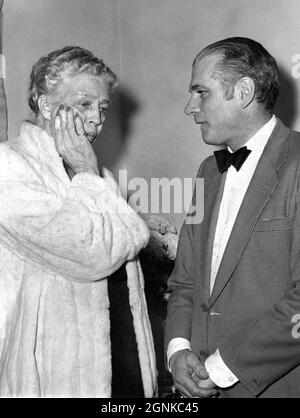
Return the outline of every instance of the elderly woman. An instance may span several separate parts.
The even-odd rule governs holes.
[[[101,131],[110,102],[110,94],[116,83],[116,75],[90,52],[78,47],[67,47],[41,58],[32,69],[29,93],[29,104],[35,116],[34,121],[22,123],[19,138],[0,144],[0,362],[0,396],[39,397],[111,397],[111,368],[109,306],[106,278],[125,264],[128,279],[129,295],[145,396],[154,396],[156,391],[156,374],[152,338],[144,295],[142,271],[136,257],[148,240],[148,230],[141,218],[130,208],[120,195],[116,184],[107,169],[99,176],[97,160],[91,144]]]

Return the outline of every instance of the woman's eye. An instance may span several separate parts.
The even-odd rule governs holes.
[[[90,102],[83,102],[79,104],[81,105],[80,106],[84,108],[86,108],[90,106]]]

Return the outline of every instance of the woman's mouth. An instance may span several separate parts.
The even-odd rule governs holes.
[[[87,139],[90,143],[93,143],[97,137],[97,134],[90,134],[86,133],[86,135],[85,135]]]

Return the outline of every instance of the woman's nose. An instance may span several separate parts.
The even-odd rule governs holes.
[[[91,112],[90,113],[88,119],[88,121],[91,125],[91,123],[97,126],[97,125],[101,125],[104,121],[103,115],[100,109],[97,107]]]

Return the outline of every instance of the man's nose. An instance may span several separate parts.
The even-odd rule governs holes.
[[[196,99],[192,97],[191,97],[184,110],[185,114],[189,116],[189,115],[200,112],[200,108],[199,101]]]

